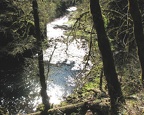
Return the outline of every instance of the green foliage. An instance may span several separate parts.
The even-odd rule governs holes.
[[[111,37],[111,43],[114,55],[114,56],[116,63],[115,63],[118,69],[120,68],[121,70],[120,65],[123,69],[125,65],[126,67],[128,63],[136,59],[137,52],[135,40],[133,32],[133,22],[129,13],[128,6],[129,8],[127,1],[123,0],[118,1],[114,0],[113,0],[109,2],[106,7],[108,8],[104,11],[104,12],[109,20],[107,28],[107,33],[109,37],[110,39]],[[138,5],[140,6],[142,13],[143,12],[143,8],[141,8],[141,7],[144,3],[140,0],[139,1],[139,3],[142,3]],[[143,14],[142,15],[143,17]]]
[[[95,78],[93,82],[88,82],[87,85],[86,83],[84,87],[86,87],[83,89],[87,89],[86,90],[98,88],[99,83],[99,79],[97,78]]]
[[[36,111],[43,111],[44,109],[44,105],[43,104],[39,104],[37,108],[36,107]]]
[[[3,2],[0,2],[0,5],[4,5],[4,3],[6,7],[4,7],[1,9],[2,15],[0,16],[1,20],[0,21],[0,25],[2,28],[0,29],[0,33],[1,37],[0,40],[1,48],[0,52],[3,54],[5,54],[15,56],[18,54],[22,54],[27,50],[32,49],[36,46],[34,46],[36,40],[35,39],[33,36],[34,36],[34,26],[33,21],[27,18],[26,13],[25,15],[22,9],[17,7],[13,1],[8,1],[4,0]]]
[[[104,77],[102,73],[102,64],[100,61],[98,65],[98,62],[96,66],[95,64],[88,74],[86,78],[87,81],[84,85],[82,89],[82,91],[87,92],[87,90],[94,89],[99,89],[100,85],[100,80],[101,74],[103,78],[101,79],[103,79],[103,83],[102,88],[104,89],[106,85]]]
[[[6,109],[1,107],[0,108],[0,115],[8,115],[8,113]]]
[[[118,75],[120,78],[122,84],[122,88],[125,95],[130,95],[134,93],[137,93],[141,88],[140,78],[139,77],[141,72],[140,67],[139,59],[137,55],[137,52],[135,38],[133,32],[133,22],[129,13],[128,8],[129,7],[127,1],[123,0],[118,1],[114,0],[111,0],[107,5],[108,10],[104,10],[104,12],[109,20],[107,28],[107,32],[110,39],[111,37],[111,43],[114,56],[115,63]],[[141,11],[143,18],[143,13],[144,9],[141,7],[144,3],[140,0],[139,3],[139,7]]]
[[[131,18],[128,13],[127,0],[118,0],[120,1],[112,0],[108,1],[104,0],[106,1],[101,1],[102,12],[106,30],[111,43],[115,61],[118,76],[121,80],[121,86],[124,93],[127,96],[135,94],[142,89],[141,84],[139,79],[140,73],[140,66],[138,59],[136,46],[133,34],[133,26]],[[23,55],[29,50],[36,50],[36,41],[35,36],[33,15],[31,1],[27,1],[25,0],[21,1],[7,0],[0,0],[0,27],[1,25],[0,32],[0,54],[5,55],[13,55],[11,56]],[[87,97],[94,95],[93,93],[87,92],[90,89],[95,89],[99,88],[100,81],[101,71],[103,67],[100,53],[99,52],[98,45],[96,37],[96,33],[93,29],[93,24],[91,16],[88,5],[90,0],[81,0],[82,3],[77,6],[78,10],[70,16],[70,22],[73,26],[72,31],[65,34],[72,35],[74,39],[78,38],[86,40],[89,44],[89,48],[90,50],[89,55],[85,56],[85,60],[91,60],[94,66],[92,68],[83,80],[85,83],[80,91],[76,91],[77,95],[73,95],[66,99],[71,103],[77,103],[78,101],[82,101]],[[71,5],[79,3],[79,0],[63,0],[65,1],[57,0],[38,0],[39,10],[40,24],[42,37],[46,39],[46,24],[54,19],[54,18],[62,16],[65,12],[66,8]],[[27,77],[35,78],[37,75],[37,73],[30,74],[29,68],[33,68],[36,72],[37,65],[38,64],[34,65],[30,62],[26,65],[30,67],[24,71],[28,73]],[[144,21],[144,8],[142,7],[144,3],[143,0],[139,0],[140,8]],[[43,47],[46,48],[47,46],[47,41],[48,40],[44,39],[43,43]],[[6,111],[0,108],[0,114],[6,113]],[[106,84],[103,78],[103,89]],[[43,106],[41,105],[38,110],[43,110]],[[132,106],[136,103],[132,102]]]
[[[139,73],[140,73],[140,72],[139,68],[134,67],[132,70],[132,68],[126,69],[125,70],[123,73],[123,76],[120,72],[119,75],[121,75],[120,78],[121,78],[122,86],[121,85],[123,93],[127,96],[128,95],[132,95],[138,93],[140,90],[141,92],[142,86]],[[131,67],[131,66],[132,65],[128,66]]]
[[[105,16],[107,15],[103,15],[102,13],[102,15],[104,22],[104,26],[106,29],[109,23],[108,17]]]
[[[122,88],[126,96],[127,95],[128,95],[138,91],[139,90],[141,90],[141,86],[139,78],[140,74],[140,67],[139,60],[137,54],[136,44],[134,39],[133,30],[133,26],[131,18],[129,14],[128,15],[128,10],[127,1],[123,0],[118,1],[114,0],[110,0],[112,1],[101,1],[102,13],[106,31],[108,36],[110,40],[111,45],[116,66],[117,73],[121,81],[121,76],[122,78]],[[99,82],[98,78],[100,71],[102,67],[101,57],[99,53],[97,41],[97,39],[95,39],[95,33],[92,28],[93,24],[92,23],[91,15],[88,7],[89,1],[85,0],[83,0],[82,4],[78,5],[78,10],[71,17],[72,20],[76,20],[73,27],[73,32],[72,30],[71,35],[75,38],[80,38],[85,39],[88,43],[89,41],[89,47],[91,48],[90,53],[90,55],[85,57],[85,59],[89,59],[93,62],[94,66],[91,70],[89,75],[91,80],[93,77],[92,81],[89,81],[89,77],[87,77],[87,82],[89,82],[84,85],[85,89],[94,88],[98,87]],[[142,16],[144,16],[143,13],[144,9],[141,7],[144,3],[140,0],[139,3],[141,3],[140,5]],[[100,65],[100,69],[96,67]],[[90,43],[92,40],[92,44]]]
[[[89,47],[89,54],[84,57],[84,60],[91,60],[91,61],[93,64],[94,65],[87,75],[85,76],[83,80],[86,82],[81,90],[84,92],[88,92],[86,91],[90,89],[95,89],[99,88],[100,79],[102,67],[103,67],[100,52],[99,54],[98,44],[97,42],[95,30],[93,28],[93,23],[90,11],[89,12],[89,8],[87,4],[89,4],[89,1],[87,0],[83,0],[82,4],[81,4],[77,7],[78,9],[75,13],[71,15],[70,20],[70,24],[71,22],[73,26],[69,33],[65,33],[73,36],[73,39],[83,39],[88,43]],[[107,17],[104,15],[103,14],[104,23],[105,21],[105,25],[107,28],[108,21]]]
[[[134,38],[133,30],[133,26],[131,18],[128,12],[128,8],[127,1],[123,0],[112,0],[108,1],[104,0],[106,1],[101,2],[102,11],[103,15],[103,19],[105,23],[105,27],[107,34],[110,39],[110,41],[112,48],[114,58],[118,75],[119,80],[121,84],[122,89],[125,96],[136,94],[142,90],[142,86],[140,80],[140,67],[139,60],[137,54],[136,44]],[[94,89],[99,88],[99,77],[101,72],[102,64],[101,57],[99,53],[98,46],[96,42],[95,36],[95,32],[93,31],[92,30],[92,21],[90,13],[88,9],[88,5],[86,5],[90,2],[86,0],[83,0],[83,2],[78,8],[77,12],[73,15],[71,17],[72,20],[75,20],[75,23],[73,23],[73,30],[69,33],[75,38],[73,39],[79,38],[84,39],[88,42],[92,41],[92,45],[90,42],[89,45],[91,49],[90,54],[90,55],[85,57],[85,60],[89,59],[93,62],[94,66],[82,81],[86,80],[85,84],[83,86],[80,90],[74,92],[77,94],[71,96],[77,100],[81,101],[81,97],[84,101],[84,99],[90,97],[91,93],[86,91],[90,89]],[[143,13],[143,9],[142,7],[144,3],[140,0],[138,1],[142,3],[140,5],[142,16],[144,17]],[[106,84],[104,78],[103,80],[103,88],[107,88],[105,86]],[[138,112],[134,112],[140,114],[141,110],[140,109],[134,109]],[[135,107],[136,108],[138,104],[134,103]],[[133,114],[130,110],[128,114]],[[140,106],[144,106],[140,102]],[[68,99],[71,100],[71,98]],[[140,100],[143,101],[143,99]]]
[[[11,1],[5,0],[0,2],[1,9],[0,22],[1,29],[0,30],[0,36],[1,34],[0,43],[0,49],[1,47],[0,53],[8,55],[16,56],[17,55],[29,55],[29,56],[36,51],[36,43],[34,27],[34,22],[32,10],[32,5],[30,1],[15,1],[9,0]],[[57,3],[46,1],[38,1],[39,7],[39,11],[40,23],[42,38],[46,38],[46,23],[47,23],[56,17],[56,13]],[[48,10],[51,9],[51,11]]]
[[[36,43],[34,27],[34,23],[33,14],[32,5],[31,1],[27,1],[25,0],[21,1],[5,0],[0,2],[1,7],[0,26],[2,27],[0,30],[0,35],[2,36],[0,40],[1,49],[0,52],[10,55],[15,56],[20,54],[22,55],[27,53],[31,51],[29,50],[36,50]],[[38,0],[39,11],[40,23],[41,32],[42,36],[40,37],[45,38],[46,38],[46,24],[51,21],[55,18],[60,16],[63,15],[66,10],[67,7],[71,5],[72,5],[73,1],[67,1],[69,0],[64,1],[56,0],[51,1],[49,0],[43,0],[45,1]],[[46,42],[43,44],[44,45]],[[44,46],[45,47],[47,44]]]
[[[124,0],[117,1],[113,0],[108,2],[105,1],[101,1],[102,12],[103,18],[105,24],[106,32],[108,33],[108,37],[111,38],[110,41],[112,49],[114,56],[116,67],[118,74],[118,76],[122,76],[124,78],[123,81],[123,85],[125,85],[124,89],[128,89],[125,92],[129,93],[136,92],[136,88],[141,86],[138,78],[139,78],[140,74],[140,66],[137,55],[136,46],[132,30],[133,26],[132,23],[131,18],[127,13],[128,9],[127,8],[127,1],[122,1]],[[99,61],[101,62],[99,51],[97,47],[98,46],[96,42],[95,36],[95,32],[90,30],[92,30],[92,21],[90,13],[88,9],[88,6],[85,5],[89,3],[87,0],[84,0],[82,4],[79,6],[77,11],[73,17],[71,18],[76,19],[76,23],[75,23],[72,35],[78,38],[83,38],[87,40],[89,43],[91,38],[93,42],[91,46],[90,44],[91,49],[90,58],[93,63],[93,64],[97,66]],[[93,74],[90,75],[93,77],[97,77],[98,73],[92,70],[98,70],[95,68],[91,70]],[[97,87],[92,83],[91,82],[86,85],[86,88],[91,87]],[[133,79],[129,84],[126,79]],[[128,84],[127,85],[124,83],[128,83]],[[133,87],[132,89],[130,88]]]

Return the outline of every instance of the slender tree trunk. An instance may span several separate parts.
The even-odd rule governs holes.
[[[48,96],[46,90],[47,89],[46,84],[44,72],[44,68],[43,55],[42,45],[42,41],[40,33],[39,19],[38,12],[38,7],[37,0],[33,0],[32,5],[33,3],[33,9],[34,17],[35,27],[37,40],[38,50],[38,57],[39,71],[40,81],[41,87],[41,91],[42,101],[45,107],[45,115],[47,111],[49,109],[50,109],[49,97]]]
[[[101,9],[99,4],[99,0],[90,0],[90,5],[91,13],[93,17],[94,26],[97,32],[98,42],[99,48],[101,52],[103,62],[104,70],[104,75],[105,75],[108,86],[108,92],[110,96],[111,102],[111,107],[112,115],[118,115],[119,107],[120,104],[125,102],[125,100],[124,100],[120,85],[115,68],[114,62],[111,50],[107,35],[106,34],[104,26],[104,22],[102,18]]]
[[[103,88],[102,90],[103,79],[102,81],[103,77],[103,67],[101,70],[100,79],[100,83],[99,88],[102,92]]]
[[[137,45],[138,49],[138,53],[139,59],[141,65],[142,73],[142,79],[143,89],[144,87],[144,36],[142,23],[142,19],[139,8],[138,9],[138,4],[137,0],[128,0],[129,2],[129,10],[131,14],[133,20],[134,26],[134,32]]]

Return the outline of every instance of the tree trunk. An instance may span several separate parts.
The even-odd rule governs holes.
[[[129,10],[131,14],[133,20],[134,26],[134,33],[138,49],[138,53],[139,59],[141,65],[142,73],[142,79],[143,89],[144,87],[144,36],[142,22],[142,18],[138,7],[138,3],[137,0],[129,0]]]
[[[46,84],[44,72],[44,68],[43,55],[42,45],[42,41],[40,33],[39,19],[38,12],[38,7],[37,0],[33,0],[32,4],[33,6],[34,19],[36,34],[37,39],[38,51],[38,57],[39,71],[39,75],[40,79],[41,89],[42,103],[44,104],[45,108],[44,112],[45,111],[46,113],[49,108],[50,110],[49,98],[47,94],[46,89],[47,89]]]
[[[102,18],[101,9],[99,4],[99,0],[90,0],[90,5],[91,13],[93,17],[94,26],[97,32],[98,41],[98,45],[101,52],[103,64],[104,70],[104,75],[105,75],[108,86],[108,92],[110,96],[111,102],[111,107],[112,115],[118,115],[119,107],[120,104],[125,102],[121,89],[120,84],[118,80],[117,74],[115,68],[114,62],[111,50],[107,35],[106,34],[104,26],[104,22]]]
[[[105,102],[97,101],[90,102],[88,99],[87,101],[76,103],[78,104],[72,104],[60,107],[58,107],[51,109],[48,110],[48,114],[51,115],[62,115],[66,114],[67,115],[71,115],[73,113],[79,113],[81,115],[86,115],[84,114],[88,111],[86,110],[90,110],[94,113],[97,113],[99,115],[108,115],[110,106],[109,107],[109,102],[106,102],[106,99]],[[40,112],[38,112],[29,114],[27,115],[39,115]]]
[[[102,90],[103,78],[103,67],[101,70],[100,79],[100,83],[99,88],[102,92],[103,88]]]

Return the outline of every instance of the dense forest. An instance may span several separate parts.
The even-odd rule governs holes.
[[[144,115],[144,109],[144,39],[144,0],[1,0],[0,3],[0,81],[0,115],[21,115],[25,114],[34,115]],[[54,90],[54,86],[51,86],[53,90],[49,90],[49,84],[54,82],[54,80],[47,80],[51,76],[61,75],[64,81],[67,72],[68,75],[68,81],[65,86],[64,92],[68,92],[70,86],[72,87],[72,91],[66,94],[62,94],[62,101],[58,104],[51,103],[51,99],[53,95],[60,92]],[[65,23],[55,24],[55,26],[48,30],[48,23],[52,27],[54,21],[67,20]],[[46,56],[46,52],[49,48],[53,50],[47,53],[49,59],[45,61]],[[84,63],[83,67],[79,68],[74,67],[78,64]],[[53,56],[60,46],[61,49],[59,51],[59,55]],[[72,56],[69,60],[67,55],[72,55],[78,53],[77,57]],[[59,37],[54,38],[48,35],[48,31],[49,33]],[[37,96],[41,97],[40,104],[36,100]],[[85,49],[84,52],[79,52],[75,49],[76,47],[81,50]],[[56,86],[58,87],[60,83],[58,78]],[[58,58],[61,58],[55,64],[54,61]],[[71,52],[69,49],[73,46],[71,45],[75,45]],[[71,12],[70,8],[75,8],[75,10]],[[58,31],[52,33],[53,29]],[[64,52],[62,48],[66,47]],[[59,71],[64,67],[64,74],[63,70]],[[78,63],[80,59],[82,63]],[[69,76],[73,76],[70,80]]]

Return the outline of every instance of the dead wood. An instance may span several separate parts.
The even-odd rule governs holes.
[[[70,115],[72,113],[80,113],[82,115],[86,115],[84,114],[88,111],[86,110],[90,110],[94,113],[97,113],[99,115],[108,115],[109,109],[110,109],[109,102],[105,101],[108,99],[104,99],[103,101],[92,101],[86,100],[88,101],[81,102],[74,104],[72,104],[60,107],[53,108],[49,110],[48,111],[48,115],[59,115],[57,114],[62,115],[65,113],[66,115]],[[38,112],[29,114],[27,115],[40,115],[41,112]]]

